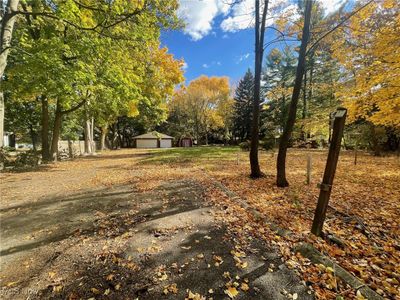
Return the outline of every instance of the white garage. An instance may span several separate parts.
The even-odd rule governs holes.
[[[136,148],[170,148],[172,147],[172,143],[173,137],[172,137],[155,131],[137,136],[134,137],[134,139]]]

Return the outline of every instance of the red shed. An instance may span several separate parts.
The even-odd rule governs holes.
[[[193,145],[193,139],[190,137],[182,137],[179,141],[179,145],[177,146],[182,147],[192,147]]]

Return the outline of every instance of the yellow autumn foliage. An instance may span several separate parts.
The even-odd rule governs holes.
[[[351,18],[350,23],[338,32],[333,47],[334,55],[347,72],[347,80],[341,83],[341,88],[337,94],[349,111],[349,121],[363,119],[371,122],[376,125],[392,126],[400,129],[400,7],[397,0],[379,0],[373,2]]]

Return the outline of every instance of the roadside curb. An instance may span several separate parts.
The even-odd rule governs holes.
[[[383,300],[384,298],[378,294],[366,285],[358,278],[354,276],[329,258],[325,256],[316,249],[310,244],[306,243],[302,243],[294,247],[295,252],[299,253],[304,257],[308,258],[313,263],[317,264],[322,264],[328,267],[332,267],[335,271],[335,274],[354,289],[359,292],[365,297],[369,300]]]
[[[384,298],[375,292],[358,278],[353,275],[336,263],[332,261],[329,257],[325,256],[321,253],[309,243],[298,243],[293,249],[296,253],[300,253],[304,257],[309,259],[313,263],[317,264],[322,264],[329,267],[333,267],[335,271],[335,274],[355,290],[360,292],[364,297],[370,300],[383,300]],[[280,236],[284,237],[292,235],[292,231],[280,227],[276,224],[271,222],[268,218],[264,216],[257,210],[253,208],[234,192],[230,190],[223,184],[212,177],[206,172],[205,172],[209,178],[213,181],[214,185],[226,194],[231,200],[235,201],[244,209],[251,213],[256,220],[262,222],[268,226]]]

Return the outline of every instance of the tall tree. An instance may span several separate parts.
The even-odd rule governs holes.
[[[44,1],[24,1],[13,14],[20,15],[16,43],[12,48],[13,64],[8,71],[10,93],[14,99],[33,99],[40,97],[42,105],[42,133],[43,157],[56,158],[58,138],[60,134],[62,121],[66,115],[74,112],[91,99],[91,106],[96,100],[103,101],[95,93],[105,89],[117,91],[119,96],[123,95],[123,101],[130,101],[134,99],[150,110],[164,113],[165,109],[161,107],[161,100],[167,93],[172,94],[172,87],[180,81],[172,80],[177,75],[174,67],[178,62],[168,56],[165,49],[159,49],[159,37],[161,27],[176,28],[180,23],[176,17],[177,1],[156,0],[142,1],[116,1],[107,4],[101,1],[88,0],[83,3],[76,1],[56,1],[54,5]],[[108,66],[107,78],[99,80],[99,66],[109,51],[114,59]],[[52,127],[48,116],[54,112],[54,122]],[[48,141],[49,131],[53,132],[51,142]],[[121,99],[110,97],[117,102]],[[110,78],[119,78],[114,81]],[[163,66],[164,61],[167,67]]]
[[[263,3],[262,9],[260,9],[260,0],[255,0],[255,60],[254,91],[252,125],[252,129],[250,151],[249,159],[250,158],[251,175],[250,173],[251,178],[258,178],[262,176],[262,173],[260,168],[258,155],[259,139],[259,121],[260,117],[261,91],[261,80],[262,64],[264,52],[264,42],[266,18],[269,4],[269,0],[264,0]]]
[[[235,91],[234,102],[234,113],[233,126],[235,135],[242,141],[250,139],[251,135],[252,113],[252,106],[254,94],[254,77],[250,69],[249,69],[244,76],[239,82],[237,87]]]
[[[3,91],[1,87],[3,80],[4,72],[7,65],[7,59],[10,51],[12,36],[13,31],[16,18],[15,12],[17,11],[19,0],[8,0],[4,7],[4,1],[0,2],[1,25],[0,32],[0,147],[3,147],[4,123],[4,113],[5,108],[4,101],[4,96]]]
[[[230,122],[233,104],[233,100],[231,99],[229,81],[227,77],[210,77],[202,76],[190,82],[188,86],[176,91],[174,96],[169,104],[169,111],[176,115],[179,115],[178,119],[183,119],[187,129],[200,143],[208,144],[208,135],[214,130],[222,130],[226,132],[230,126]]]
[[[288,105],[290,96],[293,86],[293,81],[295,74],[295,59],[292,48],[286,47],[282,51],[276,48],[272,49],[266,58],[266,62],[265,71],[263,75],[263,78],[266,83],[264,90],[267,100],[266,107],[262,122],[265,126],[267,122],[272,124],[268,128],[274,130],[274,136],[282,133],[287,117]]]
[[[337,94],[349,111],[349,121],[367,121],[376,126],[383,126],[396,128],[400,130],[400,19],[400,9],[397,0],[378,0],[365,7],[362,2],[354,8],[356,12],[359,8],[364,8],[359,13],[353,16],[347,26],[337,31],[335,38],[332,42],[333,54],[338,60],[344,70],[342,83]],[[368,27],[368,34],[364,31]]]
[[[308,43],[310,34],[310,24],[313,1],[310,0],[305,2],[304,19],[304,23],[302,32],[302,36],[296,72],[296,76],[291,99],[288,116],[284,130],[280,139],[279,150],[277,161],[277,187],[287,187],[289,184],[286,178],[286,156],[290,138],[292,133],[296,118],[297,108],[299,98],[305,69],[306,53]]]
[[[36,99],[36,101],[22,102],[11,102],[7,101],[5,102],[7,113],[5,116],[5,130],[10,131],[17,133],[20,139],[24,141],[30,141],[35,151],[37,148],[38,141],[38,136],[40,128],[40,99]]]

